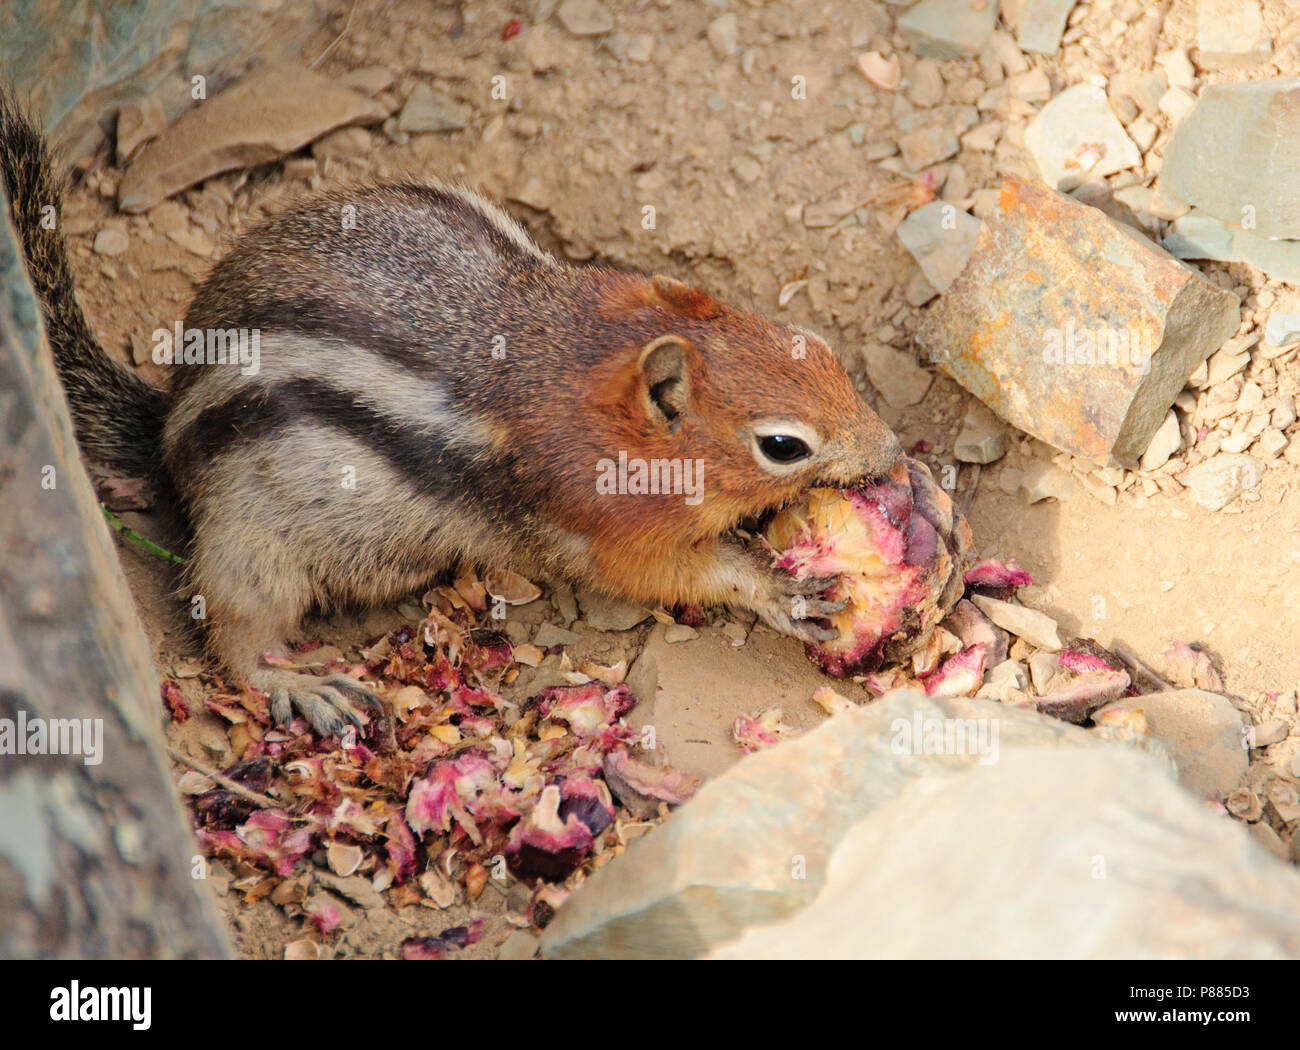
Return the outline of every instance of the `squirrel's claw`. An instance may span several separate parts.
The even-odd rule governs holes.
[[[341,735],[349,722],[361,729],[363,722],[354,702],[373,707],[382,715],[383,709],[377,697],[353,678],[342,674],[335,674],[323,678],[286,671],[275,671],[264,688],[270,698],[270,711],[275,722],[282,725],[291,720],[295,711],[303,716],[320,736]]]
[[[837,576],[811,577],[800,579],[790,576],[784,590],[789,595],[810,595],[822,593],[838,582],[841,577]]]
[[[780,632],[807,642],[824,642],[834,639],[838,633],[834,628],[823,626],[818,619],[843,610],[848,605],[846,600],[833,601],[813,596],[825,591],[837,582],[838,577],[816,577],[799,580],[787,574],[781,574],[776,586],[781,595],[756,610],[767,625]]]
[[[848,606],[847,598],[836,601],[831,601],[820,599],[805,599],[802,604],[804,617],[820,617],[843,611]]]
[[[806,642],[827,642],[837,637],[838,633],[835,629],[821,627],[815,620],[798,620],[791,618],[783,632]]]
[[[386,713],[381,702],[370,689],[351,676],[341,673],[336,673],[325,677],[320,681],[344,694],[351,701],[365,705],[373,709],[377,717],[383,717]]]

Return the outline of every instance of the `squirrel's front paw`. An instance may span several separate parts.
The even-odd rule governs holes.
[[[270,670],[256,673],[250,683],[268,694],[271,714],[277,724],[283,725],[291,720],[295,711],[303,716],[320,736],[341,735],[348,722],[360,728],[363,722],[354,703],[372,707],[382,716],[383,708],[378,698],[357,680],[341,673],[320,677],[281,670]]]
[[[754,610],[766,625],[779,632],[809,642],[825,642],[837,637],[837,630],[819,625],[818,619],[843,610],[847,604],[845,600],[830,601],[817,596],[838,582],[836,577],[811,578],[800,580],[781,569],[772,569],[770,593],[765,600],[755,603]]]

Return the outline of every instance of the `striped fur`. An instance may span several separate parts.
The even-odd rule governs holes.
[[[279,651],[309,608],[384,601],[410,592],[460,561],[556,576],[645,602],[722,602],[752,608],[777,629],[812,638],[816,627],[791,615],[789,597],[814,591],[818,581],[795,582],[728,536],[738,520],[789,501],[811,484],[844,484],[887,471],[899,452],[896,439],[864,405],[827,346],[819,338],[725,306],[704,292],[667,278],[568,266],[543,253],[508,215],[466,188],[433,183],[344,189],[297,205],[248,232],[213,270],[184,318],[185,329],[257,330],[261,366],[249,375],[239,363],[177,365],[160,441],[163,462],[194,528],[186,595],[204,597],[211,648],[228,670],[269,693],[277,719],[298,708],[323,731],[336,731],[366,697],[352,682],[290,675],[262,664],[262,653]],[[120,437],[157,432],[162,395],[103,367],[82,320],[52,333],[88,451],[122,454]],[[703,464],[702,499],[598,492],[599,463],[620,456]],[[756,463],[752,435],[782,419],[817,447],[807,464],[775,472]],[[31,249],[43,254],[42,293],[64,317],[71,286],[60,248],[38,238]],[[16,185],[17,194],[31,193],[49,167],[43,154]],[[104,419],[122,417],[117,438],[105,439]],[[98,382],[109,395],[98,407],[88,393]],[[30,226],[30,201],[16,213]]]

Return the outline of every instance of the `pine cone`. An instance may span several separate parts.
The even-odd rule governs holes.
[[[828,642],[807,645],[808,655],[829,674],[841,677],[877,670],[883,663],[903,661],[926,644],[935,628],[962,596],[964,559],[971,542],[970,527],[921,461],[905,456],[881,482],[854,490],[810,489],[804,500],[779,511],[763,533],[777,555],[776,564],[798,577],[839,576],[838,582],[822,595],[831,600],[848,599],[846,610],[828,617],[839,636]]]

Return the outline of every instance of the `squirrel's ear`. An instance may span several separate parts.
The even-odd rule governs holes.
[[[690,404],[690,374],[689,359],[694,353],[693,348],[680,336],[669,334],[660,337],[647,344],[642,350],[637,364],[644,383],[644,394],[649,412],[653,419],[671,432],[676,431]]]
[[[666,275],[655,275],[652,279],[652,286],[657,296],[663,303],[684,316],[702,320],[714,318],[720,315],[722,309],[717,302],[705,292]]]

